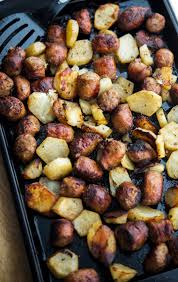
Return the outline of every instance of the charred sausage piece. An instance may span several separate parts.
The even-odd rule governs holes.
[[[16,89],[17,98],[21,100],[22,101],[26,100],[29,96],[31,92],[30,86],[30,82],[24,77],[20,75],[19,75],[14,78],[14,82]]]
[[[10,76],[16,76],[20,74],[22,70],[23,60],[24,62],[26,54],[25,51],[20,47],[14,47],[16,48],[11,48],[8,52],[8,53],[5,57],[3,61],[3,69],[6,74]]]
[[[170,91],[171,98],[174,104],[177,105],[178,103],[178,83],[174,83],[176,84],[172,85],[172,87]]]
[[[8,96],[6,97],[2,97],[0,100],[0,114],[5,117],[9,120],[12,121],[16,121],[20,119],[25,116],[26,112],[24,105],[18,98],[12,96]]]
[[[75,162],[74,166],[74,170],[78,176],[87,180],[88,181],[93,181],[93,182],[101,180],[103,176],[103,172],[99,165],[93,160],[87,157],[81,156],[81,158],[80,156],[76,162]]]
[[[53,77],[45,77],[43,78],[38,80],[31,83],[31,86],[32,92],[42,92],[46,93],[50,90],[53,90],[54,89],[53,84]]]
[[[133,126],[133,118],[132,113],[128,105],[129,104],[120,104],[116,109],[112,115],[111,118],[113,127],[118,133],[123,135],[129,132]]]
[[[95,72],[100,76],[103,77],[101,76],[105,77],[106,76],[112,79],[114,79],[116,78],[116,74],[117,70],[115,61],[113,57],[108,55],[109,56],[104,56],[95,60],[93,64]]]
[[[135,6],[127,8],[125,11],[123,11],[119,17],[118,26],[121,30],[125,31],[129,31],[140,27],[144,22],[147,17],[151,14],[151,12],[150,8],[146,7],[136,6]]]
[[[146,241],[148,237],[148,228],[144,222],[142,221],[137,221],[133,222],[128,222],[117,227],[116,231],[115,232],[116,238],[118,242],[120,247],[124,250],[129,251],[134,251],[139,250],[143,246]]]
[[[103,168],[103,169],[108,170],[110,170],[118,166],[120,163],[122,159],[125,154],[126,150],[125,144],[120,141],[112,139],[108,140],[106,140],[102,142],[98,151],[97,158],[97,160]]]
[[[88,132],[80,134],[79,134],[75,136],[70,146],[70,151],[73,158],[77,158],[81,156],[89,156],[95,149],[102,139],[100,135],[99,134],[91,133],[86,133]]]
[[[64,282],[100,282],[100,281],[99,277],[97,273],[94,269],[90,268],[86,268],[84,269],[80,269],[69,274],[64,280]]]
[[[135,207],[140,202],[141,198],[141,190],[134,185],[133,183],[124,181],[126,182],[123,182],[116,191],[116,199],[117,199],[120,206],[122,208],[125,210],[128,210]]]
[[[93,72],[89,71],[85,73],[79,76],[78,75],[77,82],[77,88],[78,94],[80,98],[86,100],[90,100],[96,98],[98,94],[100,86],[100,79],[99,75]]]
[[[58,120],[60,122],[64,124],[67,124],[67,120],[65,115],[64,102],[62,99],[60,99],[56,100],[53,104],[52,109],[54,113],[54,114]]]
[[[48,28],[47,32],[47,36],[48,42],[54,43],[61,44],[65,45],[66,33],[64,28],[58,25],[50,25]]]
[[[57,138],[65,140],[68,144],[69,143],[73,140],[74,136],[74,131],[72,127],[68,125],[57,123],[48,123],[48,124],[44,126],[43,130],[49,138],[50,137]]]
[[[99,53],[104,54],[112,53],[117,51],[119,47],[119,41],[117,37],[115,35],[103,33],[99,33],[101,34],[96,35],[94,39],[92,41],[92,46],[94,51]]]
[[[172,223],[167,219],[163,219],[158,221],[157,220],[153,220],[148,223],[149,231],[149,236],[151,240],[154,244],[157,244],[164,243],[172,239],[173,229]]]
[[[164,28],[166,23],[165,18],[164,16],[158,13],[154,13],[147,19],[146,24],[146,28],[149,32],[154,33],[160,33]]]
[[[67,56],[67,47],[64,45],[56,43],[46,43],[46,56],[47,62],[53,65],[58,66],[58,65],[63,63]]]
[[[72,222],[68,220],[64,219],[61,218],[61,219],[56,220],[52,222],[51,229],[51,241],[53,246],[60,247],[64,247],[71,243],[73,241],[74,233],[74,228]]]
[[[134,143],[129,145],[131,146],[128,147],[128,155],[131,160],[139,165],[147,164],[151,161],[157,157],[156,153],[152,147],[147,143],[141,140],[138,140]]]
[[[92,210],[100,214],[102,214],[107,210],[111,203],[111,197],[105,187],[104,187],[100,185],[99,185],[92,184],[88,185],[83,195],[83,200],[86,206]]]
[[[142,87],[142,89],[155,92],[156,94],[160,95],[161,93],[162,88],[161,87],[154,78],[150,77],[146,77],[143,82]]]
[[[24,61],[24,67],[26,75],[28,79],[33,79],[31,80],[39,79],[45,77],[45,62],[40,58],[33,56],[29,57]]]
[[[170,50],[165,48],[162,48],[158,50],[155,55],[155,63],[158,68],[167,67],[172,67],[172,66],[174,62],[174,55]]]
[[[143,199],[142,201],[144,205],[154,205],[158,204],[161,200],[162,195],[163,191],[163,177],[159,172],[153,171],[149,171],[145,173],[144,178],[143,195]]]
[[[40,124],[39,120],[34,116],[32,115],[28,115],[26,116],[22,119],[19,122],[17,126],[17,135],[26,134],[32,134],[30,135],[35,136],[35,134],[37,134],[40,130]]]
[[[113,88],[112,88],[108,90],[104,92],[103,92],[99,95],[97,99],[99,107],[104,111],[108,112],[112,112],[118,105],[119,104],[121,99],[117,91]]]
[[[32,135],[28,134],[20,134],[15,141],[14,148],[14,153],[18,160],[24,162],[22,163],[26,163],[30,161],[31,161],[35,153],[37,145],[37,143],[35,139]]]
[[[168,242],[168,246],[170,254],[174,264],[175,265],[177,266],[178,264],[178,237],[176,237],[174,238]]]
[[[84,192],[86,188],[86,185],[84,181],[78,178],[71,176],[67,177],[65,177],[62,181],[59,192],[60,196],[76,198],[82,197],[81,196]]]
[[[140,82],[144,81],[145,78],[151,76],[152,72],[152,70],[151,66],[148,66],[143,63],[142,63],[140,59],[136,59],[136,60],[130,63],[128,69],[128,74],[131,79],[136,82]]]
[[[12,91],[14,84],[13,80],[8,76],[5,73],[1,72],[0,73],[0,97],[4,97],[10,95]]]
[[[87,9],[83,9],[75,13],[75,18],[77,21],[79,26],[82,33],[86,34],[90,34],[92,27],[89,11]]]
[[[165,46],[165,42],[162,40],[161,36],[150,34],[147,32],[143,30],[140,30],[140,31],[136,33],[136,37],[135,38],[137,42],[137,44],[139,47],[145,44],[149,47],[148,48],[155,50],[157,50],[161,48],[164,48]]]
[[[168,266],[169,262],[169,252],[168,248],[165,243],[161,243],[152,249],[150,253],[149,253],[145,259],[144,264],[144,268],[146,273],[157,273],[163,270]]]

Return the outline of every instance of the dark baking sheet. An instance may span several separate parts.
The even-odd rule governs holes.
[[[34,213],[25,207],[23,195],[24,195],[24,181],[20,178],[19,169],[19,165],[13,160],[12,147],[14,139],[14,125],[2,119],[0,130],[0,134],[2,150],[9,174],[9,178],[16,202],[19,216],[24,232],[25,240],[29,255],[29,259],[32,265],[32,272],[34,276],[34,281],[48,281],[52,282],[59,281],[59,279],[55,279],[49,272],[45,264],[45,259],[50,255],[57,250],[51,247],[50,240],[50,227],[51,219],[49,219]],[[69,4],[60,14],[55,21],[64,25],[73,12],[82,7],[87,7],[89,2],[90,2],[89,8],[92,16],[98,4],[105,2],[119,2],[122,10],[131,5],[138,5],[147,6],[151,5],[152,9],[165,15],[167,21],[166,28],[163,35],[170,49],[174,52],[175,56],[178,54],[178,46],[176,46],[177,33],[174,25],[175,19],[171,16],[171,10],[166,10],[164,3],[164,1],[159,0],[155,1],[133,0],[131,1],[73,1],[77,3]],[[150,248],[147,243],[141,250],[131,253],[123,253],[118,249],[114,262],[118,262],[137,269],[138,275],[135,280],[138,281],[143,279],[147,279],[144,281],[178,281],[178,269],[159,274],[153,277],[149,277],[144,274],[142,263]],[[112,281],[110,274],[108,269],[93,259],[88,250],[86,242],[86,238],[82,239],[77,235],[76,235],[72,244],[67,247],[79,255],[80,268],[89,267],[95,268],[99,274],[102,282],[108,282]],[[164,178],[164,192],[169,187],[175,184],[176,181],[171,181],[165,173]],[[142,182],[139,175],[131,175],[132,180],[137,184]],[[161,210],[165,210],[164,200],[156,207]],[[119,68],[119,73],[127,77],[125,69]],[[170,106],[166,102],[163,109],[168,110]],[[123,34],[115,28],[119,37]],[[103,180],[107,186],[107,175]],[[94,35],[94,29],[90,36],[91,39]],[[113,203],[111,208],[114,207],[115,203]],[[176,64],[178,58],[176,56]]]

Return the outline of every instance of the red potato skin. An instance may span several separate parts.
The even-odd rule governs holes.
[[[11,94],[14,84],[13,80],[8,76],[5,73],[1,72],[0,73],[0,97],[10,96],[9,95]]]
[[[35,136],[40,130],[40,124],[39,120],[34,116],[32,115],[28,115],[26,116],[20,120],[17,126],[17,135],[26,134],[26,133],[28,134],[32,134],[30,135]]]
[[[123,135],[129,132],[133,126],[133,118],[132,113],[128,105],[129,104],[120,104],[113,113],[111,117],[112,123],[113,126],[115,130],[119,133]]]
[[[24,77],[20,75],[19,75],[14,78],[14,83],[16,88],[16,92],[17,98],[21,100],[22,101],[26,100],[29,96],[31,93],[30,82]]]
[[[143,30],[141,30],[136,33],[136,37],[135,38],[137,42],[137,44],[139,47],[145,44],[149,47],[148,48],[152,49],[153,50],[157,50],[161,48],[163,48],[165,47],[165,43],[161,37],[161,36],[156,35],[152,34],[150,34],[147,32]]]
[[[47,62],[53,65],[57,66],[63,63],[67,56],[67,47],[64,45],[63,45],[56,43],[46,43],[46,56]]]
[[[3,69],[6,74],[10,76],[16,76],[20,74],[22,70],[23,63],[25,59],[26,55],[25,51],[20,47],[17,47],[9,49],[8,53],[5,57],[3,61]]]
[[[68,220],[62,218],[57,220],[56,220],[52,222],[51,229],[51,241],[53,246],[60,247],[64,247],[71,243],[73,241],[74,235],[74,228],[72,222]]]
[[[111,34],[106,34],[102,33],[97,35],[96,35],[94,39],[92,41],[92,46],[94,51],[103,54],[107,54],[112,53],[117,51],[119,47],[119,41],[117,37]]]
[[[107,76],[108,77],[112,79],[114,79],[116,78],[117,68],[116,70],[116,65],[115,61],[113,57],[108,55],[109,56],[104,56],[95,60],[93,64],[95,72],[100,76],[103,77]]]
[[[50,25],[48,28],[47,32],[47,36],[48,42],[54,43],[61,44],[65,45],[66,37],[66,33],[64,28],[58,25]]]
[[[8,96],[6,97],[1,97],[0,100],[0,114],[6,118],[11,121],[17,121],[24,117],[26,113],[26,110],[24,104],[17,98],[12,96]]]
[[[141,190],[134,185],[133,183],[129,182],[123,182],[116,191],[116,199],[117,199],[119,204],[122,209],[127,210],[128,210],[137,206],[141,199]]]
[[[82,180],[78,178],[71,176],[67,177],[65,177],[62,181],[60,186],[59,195],[61,196],[68,197],[77,198],[81,197],[86,189],[86,186],[85,181]]]
[[[147,20],[145,25],[147,30],[152,33],[159,33],[164,29],[166,22],[165,17],[162,15],[158,13],[153,13]]]
[[[47,136],[50,137],[62,139],[69,143],[73,140],[74,136],[74,131],[72,127],[71,126],[60,123],[48,123],[43,129]]]
[[[165,219],[158,221],[151,220],[153,221],[148,222],[149,233],[149,237],[154,244],[157,244],[164,243],[172,239],[173,232],[174,234],[172,223],[168,220],[166,219],[164,220]]]
[[[75,13],[75,18],[77,21],[79,26],[82,33],[86,34],[90,34],[92,27],[91,19],[90,18],[89,11],[87,9],[83,9]]]
[[[42,92],[46,93],[50,90],[53,90],[54,89],[53,84],[53,77],[44,77],[44,78],[37,80],[31,83],[31,88],[32,92]]]

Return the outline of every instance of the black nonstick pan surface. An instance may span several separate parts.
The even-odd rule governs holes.
[[[14,140],[14,130],[15,126],[8,122],[2,119],[0,129],[0,134],[1,148],[6,166],[9,174],[9,178],[16,203],[20,222],[23,230],[25,242],[29,256],[29,260],[31,264],[34,277],[34,281],[41,281],[54,282],[59,281],[52,276],[47,269],[45,261],[56,249],[51,247],[50,240],[50,227],[51,219],[46,218],[35,213],[26,208],[24,201],[24,188],[25,182],[21,179],[19,166],[13,158],[12,147]],[[89,8],[92,17],[93,19],[94,12],[99,4],[107,2],[115,2],[120,4],[120,8],[123,9],[132,5],[151,6],[153,11],[162,13],[166,18],[167,23],[164,31],[163,36],[168,46],[173,52],[175,55],[175,62],[178,63],[178,54],[177,33],[175,24],[175,20],[170,9],[169,8],[168,1],[156,0],[149,1],[143,0],[134,0],[130,1],[73,1],[66,6],[59,14],[55,20],[58,24],[65,25],[67,20],[71,17],[72,13],[84,7]],[[149,244],[146,244],[141,250],[134,252],[124,253],[118,250],[114,262],[118,262],[129,266],[137,270],[138,274],[135,281],[168,281],[172,282],[178,281],[178,269],[169,269],[165,272],[151,277],[145,275],[142,264],[146,255],[150,249]],[[93,259],[88,250],[86,242],[86,238],[82,239],[76,234],[73,243],[68,247],[79,256],[79,268],[91,267],[95,269],[99,274],[102,282],[108,282],[113,281],[107,268]],[[164,173],[164,191],[177,183],[173,181]],[[35,24],[39,24],[41,33],[37,36],[43,37],[44,29],[40,19],[41,15],[39,13],[34,16],[36,20]],[[139,174],[131,174],[130,176],[135,184],[141,184],[143,176]],[[118,67],[118,73],[127,78],[127,71]],[[157,206],[158,209],[166,211],[164,200]],[[108,175],[105,175],[103,181],[106,186],[108,186]],[[168,103],[164,103],[165,112],[169,110],[170,106]],[[116,28],[113,28],[117,33],[119,37],[123,34]],[[28,46],[27,41],[22,41],[23,48]],[[90,39],[94,37],[95,31],[93,28]],[[40,142],[44,136],[39,136],[38,142]],[[112,210],[116,204],[113,201]],[[113,136],[117,139],[120,136]],[[4,44],[0,41],[0,45]],[[17,15],[20,17],[21,13]]]

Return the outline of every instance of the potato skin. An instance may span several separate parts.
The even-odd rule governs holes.
[[[81,10],[75,13],[75,18],[78,23],[79,26],[82,33],[86,34],[90,34],[92,27],[89,11],[86,9],[81,9]]]
[[[128,210],[137,206],[141,199],[141,190],[136,187],[133,183],[124,181],[126,182],[123,182],[116,191],[116,198],[119,203],[119,204],[124,210]]]
[[[35,139],[32,135],[25,133],[27,134],[23,134],[19,135],[15,141],[14,148],[14,153],[17,158],[24,163],[31,161],[35,153],[37,145],[37,143]]]
[[[166,23],[165,18],[164,16],[158,13],[154,13],[147,19],[146,24],[146,28],[149,32],[154,33],[160,33],[164,28]]]
[[[156,94],[160,95],[161,93],[162,88],[161,87],[154,78],[150,77],[147,77],[143,80],[142,89],[150,91],[154,91]]]
[[[95,60],[93,64],[95,72],[100,76],[103,77],[108,77],[112,79],[115,79],[116,77],[116,71],[117,73],[116,65],[115,61],[113,57],[108,55],[109,56],[104,56]]]
[[[117,37],[111,34],[101,33],[97,35],[96,35],[94,39],[92,41],[92,46],[94,51],[99,53],[104,54],[112,53],[117,51],[119,47],[119,41]]]
[[[172,67],[172,66],[174,62],[174,55],[170,50],[165,48],[162,48],[158,50],[155,55],[155,63],[158,68],[167,67]]]
[[[171,98],[174,104],[177,105],[178,103],[178,83],[175,83],[172,87],[170,91]]]
[[[58,65],[63,63],[67,56],[67,50],[66,46],[61,44],[55,43],[48,43],[50,42],[46,43],[46,56],[47,62],[53,65],[58,66]]]
[[[60,186],[59,195],[62,196],[66,197],[77,198],[81,197],[81,196],[84,192],[86,188],[86,185],[84,181],[78,178],[71,176],[67,177],[65,177],[62,181]]]
[[[129,132],[133,126],[133,118],[132,113],[128,105],[129,104],[120,104],[113,113],[111,117],[112,123],[112,124],[114,128],[118,133],[123,135]]]
[[[120,247],[124,250],[129,251],[134,251],[138,250],[143,246],[146,241],[148,237],[148,229],[146,225],[143,221],[137,221],[133,222],[128,222],[117,227],[116,231],[115,232],[116,238],[118,242]]]
[[[31,92],[30,86],[30,82],[24,77],[20,75],[19,75],[14,78],[14,82],[16,89],[17,98],[21,100],[22,101],[26,100],[29,96]]]
[[[110,170],[118,166],[122,159],[126,151],[126,149],[125,144],[120,141],[112,139],[108,140],[106,140],[102,142],[98,151],[97,160],[102,167],[102,168],[106,170]]]
[[[27,78],[32,80],[37,79],[39,79],[45,77],[45,64],[43,60],[41,58],[32,56],[30,57],[28,57],[24,62],[24,67]]]
[[[77,82],[77,91],[80,98],[86,100],[90,100],[96,98],[98,94],[100,85],[100,79],[99,75],[93,72],[89,71],[85,73],[79,76],[78,75]]]
[[[81,156],[89,156],[95,149],[99,143],[102,139],[100,135],[98,134],[93,133],[89,133],[85,132],[87,133],[77,134],[74,138],[74,139],[70,145],[70,149],[71,155],[73,158],[77,158]]]
[[[22,119],[19,122],[17,126],[17,135],[26,134],[31,134],[32,136],[36,136],[34,135],[37,134],[40,130],[40,123],[36,117],[32,115],[28,115],[26,116]]]
[[[48,28],[47,32],[47,36],[48,42],[60,44],[64,44],[65,46],[65,41],[66,35],[65,30],[64,28],[60,26],[55,24],[56,25],[50,25]]]
[[[162,195],[163,191],[163,176],[159,173],[155,171],[149,171],[145,173],[144,178],[143,196],[142,203],[145,205],[154,205],[158,204],[161,200]]]
[[[0,97],[4,97],[10,95],[12,91],[14,84],[13,80],[7,75],[5,73],[1,72],[0,73]]]
[[[134,7],[130,7],[123,11],[119,17],[118,26],[121,30],[125,31],[129,31],[140,27],[148,16],[152,13],[151,12],[150,8],[138,6],[132,6]]]
[[[83,195],[83,200],[86,206],[90,208],[92,210],[100,214],[103,214],[108,208],[111,203],[111,197],[105,187],[104,187],[100,185],[91,184],[89,185],[88,185]]]
[[[147,32],[143,30],[141,30],[136,33],[136,37],[135,38],[137,42],[137,44],[139,47],[145,44],[149,47],[148,48],[152,49],[153,50],[157,50],[161,48],[164,48],[165,46],[165,44],[161,37],[161,36],[156,35],[152,34],[150,34]]]
[[[4,97],[0,98],[0,114],[5,117],[9,120],[12,121],[16,121],[20,119],[25,116],[26,112],[26,110],[23,103],[17,98],[12,96],[6,96],[8,97]]]
[[[153,220],[149,222],[148,223],[149,233],[149,237],[154,244],[157,244],[164,243],[172,239],[173,231],[174,233],[172,223],[167,219],[163,219],[159,221],[155,221]]]
[[[94,269],[90,268],[86,268],[84,269],[80,269],[77,271],[70,273],[64,280],[64,282],[100,282],[100,281],[99,277],[97,273]]]
[[[37,80],[31,83],[31,86],[32,92],[42,92],[46,93],[50,90],[53,90],[54,89],[53,84],[53,77],[44,77],[44,78]]]
[[[119,104],[121,99],[120,98],[117,91],[114,89],[112,88],[100,94],[97,99],[99,107],[104,111],[108,112],[112,112],[118,105]]]
[[[25,51],[20,47],[14,47],[16,48],[11,48],[8,52],[3,61],[3,69],[6,74],[10,76],[16,76],[20,74],[22,70],[23,60],[24,62],[26,54]]]
[[[52,222],[51,227],[51,241],[53,246],[60,247],[64,247],[71,243],[73,241],[74,233],[74,228],[72,222],[68,220],[61,218],[62,219],[58,219]]]
[[[136,59],[136,60],[130,63],[128,68],[128,72],[129,76],[133,81],[137,82],[141,82],[147,77],[151,76],[152,72],[152,70],[151,66],[147,66],[143,63],[142,63],[140,59]]]
[[[177,267],[178,263],[178,237],[176,237],[174,238],[168,242],[168,246],[170,254],[172,258],[174,265],[176,265]]]
[[[50,137],[62,139],[69,143],[73,140],[74,136],[74,131],[72,127],[71,126],[60,123],[48,123],[45,127],[44,125],[44,129],[43,129],[47,136],[48,137]]]

